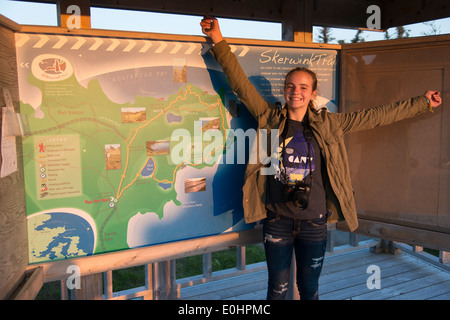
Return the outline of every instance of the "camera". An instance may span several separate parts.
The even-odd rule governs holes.
[[[310,191],[310,186],[306,184],[302,181],[296,181],[295,185],[289,184],[285,184],[283,188],[283,199],[285,202],[292,201],[297,208],[304,209],[308,208],[308,203]]]

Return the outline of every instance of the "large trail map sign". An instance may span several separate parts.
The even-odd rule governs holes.
[[[221,69],[209,51],[210,45],[206,43],[47,34],[17,33],[16,41],[21,113],[27,116],[30,134],[23,138],[23,147],[30,263],[58,260],[252,228],[244,222],[242,207],[242,188],[245,165],[239,161],[224,161],[227,152],[235,151],[238,140],[231,129],[241,128],[245,131],[255,126],[255,122],[231,90]],[[279,48],[260,46],[233,45],[232,47],[250,79],[266,99],[283,103],[281,92],[285,72],[296,66],[305,66],[317,71],[321,85],[319,104],[327,105],[333,112],[337,101],[336,74],[336,50]],[[191,155],[178,162],[176,156],[183,153]]]

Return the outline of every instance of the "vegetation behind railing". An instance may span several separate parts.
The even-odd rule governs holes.
[[[103,292],[99,298],[106,299],[178,299],[182,298],[180,293],[183,288],[221,279],[229,278],[239,275],[259,271],[266,269],[264,249],[262,242],[245,246],[239,245],[223,250],[213,251],[171,260],[147,264],[124,269],[110,270],[102,273]],[[358,234],[339,231],[335,229],[334,225],[330,225],[328,235],[327,256],[339,254],[364,248],[369,248],[373,251],[395,252],[400,250],[404,250],[417,256],[450,272],[449,265],[444,264],[445,260],[439,258],[439,252],[432,255],[425,252],[419,247],[410,248],[406,245],[367,237],[362,237]],[[46,283],[36,299],[77,299],[76,289],[68,290],[65,280]],[[444,252],[440,254],[446,257],[446,253]]]

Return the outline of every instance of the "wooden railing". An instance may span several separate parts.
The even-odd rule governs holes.
[[[242,252],[242,246],[259,243],[262,241],[261,227],[249,230],[229,233],[188,240],[126,250],[71,259],[32,265],[29,266],[29,270],[39,269],[45,275],[43,281],[48,282],[60,281],[61,299],[128,299],[141,297],[145,299],[177,299],[177,286],[175,273],[175,260],[196,255],[204,255],[204,273],[199,279],[185,281],[193,284],[206,281],[215,277],[210,271],[209,262],[210,253],[235,247]],[[120,292],[115,292],[112,283],[112,271],[116,270],[145,265],[145,286]],[[69,271],[74,265],[81,278],[80,289],[67,290],[67,281],[73,274]],[[245,257],[240,256],[237,272],[246,272],[245,268]]]
[[[252,264],[246,264],[246,245],[255,244],[262,244],[262,227],[251,230],[158,245],[150,247],[131,249],[124,251],[41,264],[38,266],[43,273],[45,282],[60,281],[61,299],[105,299],[110,300],[143,299],[157,300],[182,298],[180,292],[184,288],[212,281],[230,278],[267,269],[265,261]],[[360,235],[336,230],[336,225],[330,224],[328,228],[328,239],[326,256],[340,254],[369,247],[373,251],[390,251],[394,253],[403,250],[449,271],[448,252],[441,251],[441,258],[433,256],[424,252],[417,246],[413,247],[395,242],[373,238],[365,238],[360,242]],[[113,282],[113,270],[129,268],[143,265],[145,270],[143,281],[145,285],[121,291],[114,291]],[[176,270],[176,260],[202,254],[203,266],[203,273],[186,278],[177,279]],[[212,253],[230,248],[236,248],[236,264],[233,268],[212,272]],[[69,290],[67,284],[68,275],[67,268],[72,265],[76,265],[81,273],[81,288]],[[296,294],[293,290],[288,296],[295,298]],[[347,241],[342,241],[342,237],[347,237]],[[30,270],[37,267],[31,265]]]
[[[41,264],[40,266],[45,274],[45,282],[60,281],[61,299],[156,299],[180,299],[180,289],[211,281],[233,277],[266,269],[265,261],[252,264],[246,264],[246,245],[262,243],[262,227],[251,230],[177,242],[105,254]],[[144,279],[146,285],[122,291],[114,291],[113,282],[113,270],[128,268],[144,265],[145,272]],[[348,243],[335,247],[335,225],[329,225],[327,255],[335,254],[377,245],[379,240],[371,240],[358,242],[356,235],[350,234]],[[203,273],[192,277],[177,279],[175,268],[177,259],[201,254],[203,261]],[[212,253],[234,247],[236,250],[236,264],[233,268],[212,272]],[[81,288],[69,290],[66,281],[71,274],[67,272],[68,268],[73,265],[79,268],[81,276]]]

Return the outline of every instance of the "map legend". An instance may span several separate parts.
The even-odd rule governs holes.
[[[57,136],[34,136],[36,159],[36,164],[37,190],[38,200],[44,200],[65,198],[81,196],[82,191],[79,139],[79,135],[61,135]]]

